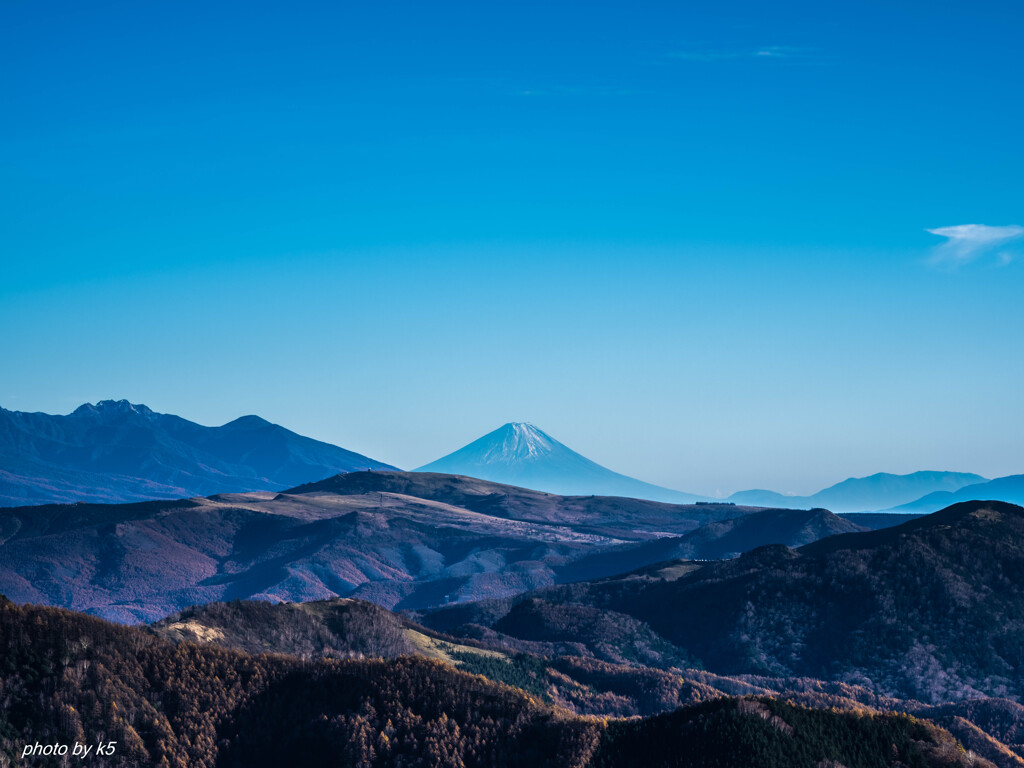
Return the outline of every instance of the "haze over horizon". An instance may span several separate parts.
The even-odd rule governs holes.
[[[1014,97],[1024,65],[1024,13],[1019,4],[759,4],[747,1],[695,9],[663,4],[392,5],[347,7],[300,1],[289,8],[110,3],[96,9],[59,1],[0,7],[0,64],[19,75],[0,83],[0,229],[5,273],[0,285],[1,407],[66,414],[84,402],[121,398],[212,426],[252,413],[299,433],[408,469],[431,462],[509,421],[528,421],[605,468],[669,488],[714,496],[754,487],[805,495],[849,477],[943,469],[997,477],[1024,472],[1024,309],[1023,100]]]
[[[602,495],[646,499],[682,504],[700,501],[701,496],[727,498],[740,504],[773,505],[776,500],[759,493],[765,490],[775,494],[774,489],[738,488],[748,493],[742,498],[735,498],[726,493],[688,495],[686,491],[655,486],[617,473],[613,469],[601,466],[572,450],[533,424],[526,422],[509,422],[427,465],[402,469],[370,460],[371,468],[462,475],[524,488],[572,496]],[[35,474],[48,471],[42,466],[30,474],[29,487],[38,491],[39,482],[48,489],[42,496],[22,493],[16,498],[38,503],[45,499],[54,503],[64,503],[61,495],[87,493],[92,502],[109,503],[113,500],[129,501],[138,498],[180,498],[210,495],[214,490],[202,486],[203,472],[210,473],[209,463],[219,461],[215,456],[198,460],[202,470],[187,472],[198,485],[187,489],[158,484],[148,493],[129,484],[127,490],[101,481],[90,489],[88,478],[77,478],[84,487],[59,490],[53,484]],[[59,454],[75,443],[76,435],[66,433],[63,424],[74,425],[84,413],[86,419],[98,414],[112,425],[137,418],[162,420],[164,416],[145,405],[123,399],[81,404],[72,414],[50,414],[70,420],[59,419],[53,429],[30,420],[24,426],[28,431],[13,439],[31,441],[45,435],[43,441],[55,442]],[[307,447],[298,451],[300,467],[281,465],[282,457],[275,453],[272,461],[278,473],[298,470],[304,477],[318,480],[338,472],[360,471],[364,467],[342,468],[344,464],[363,462],[369,458],[353,454],[340,457],[336,449],[344,447],[326,444],[311,452]],[[959,474],[963,476],[939,481],[928,479],[898,491],[910,502],[933,490],[953,490],[992,478],[940,470],[938,474]],[[259,437],[248,435],[249,451],[254,444],[267,441],[271,434],[279,436],[284,425],[275,425],[253,413],[222,424],[191,426],[203,430],[208,428],[223,429],[270,430]],[[289,481],[264,479],[263,485],[250,479],[260,475],[243,467],[247,479],[228,479],[224,473],[214,470],[215,483],[226,484],[234,493],[250,490],[278,490],[308,481],[294,477]],[[160,451],[168,449],[167,440],[175,444],[183,433],[180,414],[167,414],[175,426],[175,436],[162,439],[142,438]],[[793,498],[793,503],[802,508],[815,504],[834,507],[838,500],[831,497],[827,500],[781,492]],[[158,465],[177,463],[179,472],[192,457],[160,458],[155,460],[142,454],[133,461]],[[890,473],[873,473],[862,478],[850,477],[841,480],[893,480],[899,477],[909,480],[919,472],[897,475]],[[94,437],[92,460],[98,459],[98,453],[110,448],[109,433],[101,437],[98,432]],[[851,508],[837,507],[834,512],[861,511],[856,495],[852,499],[843,491],[840,503]],[[317,466],[317,455],[324,450],[327,454],[320,474],[310,474],[310,465]],[[156,478],[165,479],[160,472],[153,472],[135,472],[144,482],[153,483]],[[49,470],[57,469],[58,474],[69,469],[66,456],[49,465]],[[51,452],[52,448],[29,447],[25,442],[21,448],[31,455]],[[877,498],[875,509],[891,506],[901,501],[885,502]],[[293,434],[289,439],[301,445],[307,438]],[[814,491],[836,491],[835,482]],[[122,481],[133,473],[126,465],[121,464],[124,475]],[[11,414],[11,410],[0,407],[0,414]],[[336,467],[328,473],[327,466]]]

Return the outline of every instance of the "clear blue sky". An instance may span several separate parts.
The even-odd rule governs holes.
[[[993,476],[1024,472],[1024,7],[1019,2],[307,3],[0,2],[0,338],[0,406],[65,413],[84,401],[122,397],[210,425],[251,413],[406,468],[425,463],[510,420],[527,420],[610,468],[681,490],[712,493],[759,487],[805,493],[852,475],[948,468]]]

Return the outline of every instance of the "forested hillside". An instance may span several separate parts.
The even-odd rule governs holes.
[[[694,759],[702,755],[731,764],[785,765],[819,765],[831,759],[847,766],[990,766],[961,750],[945,731],[893,715],[854,716],[828,710],[810,711],[765,700],[720,699],[653,721],[614,721],[582,717],[543,703],[530,693],[463,672],[442,661],[417,658],[306,661],[283,655],[257,655],[187,642],[173,644],[140,628],[123,627],[58,609],[16,605],[0,600],[0,760],[5,765],[61,766],[62,757],[20,758],[27,744],[116,743],[112,754],[92,756],[90,765],[166,768],[276,768],[281,765],[461,768],[710,765]],[[643,748],[629,746],[640,738]]]
[[[569,766],[585,764],[598,739],[599,725],[544,706],[520,691],[460,672],[445,663],[412,657],[395,660],[322,661],[314,664],[281,655],[255,655],[187,643],[171,644],[136,628],[128,628],[57,609],[16,606],[6,601],[0,607],[0,677],[4,705],[0,713],[0,749],[13,765],[25,743],[117,742],[116,756],[105,761],[96,758],[92,765],[179,767],[315,765],[400,765],[404,764],[480,766]],[[59,766],[57,759],[26,764]]]

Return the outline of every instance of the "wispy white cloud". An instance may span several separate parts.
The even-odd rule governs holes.
[[[1021,248],[1014,241],[1024,237],[1024,226],[1015,225],[999,226],[991,226],[979,224],[965,224],[928,229],[927,232],[945,238],[945,242],[937,246],[933,250],[930,262],[934,265],[955,267],[972,262],[983,256],[994,255],[1000,264],[1008,264],[1021,253]]]
[[[788,46],[737,47],[733,48],[715,48],[699,45],[695,45],[683,50],[674,51],[668,54],[670,58],[688,61],[709,62],[743,59],[798,59],[809,60],[818,56],[817,52],[810,49]]]
[[[789,46],[767,46],[756,50],[753,55],[759,57],[786,58],[790,59],[795,58],[808,58],[816,54],[808,49]]]
[[[554,84],[549,84],[545,86],[517,89],[516,94],[523,96],[582,96],[607,97],[630,96],[637,92],[631,89],[608,86],[566,86]]]

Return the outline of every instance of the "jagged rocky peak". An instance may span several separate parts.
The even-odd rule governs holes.
[[[108,416],[113,415],[137,414],[144,416],[156,415],[150,408],[142,404],[134,404],[125,399],[117,400],[100,400],[96,404],[86,403],[78,407],[72,414],[77,416],[90,415]]]

